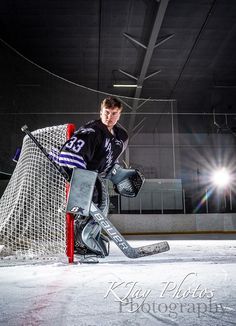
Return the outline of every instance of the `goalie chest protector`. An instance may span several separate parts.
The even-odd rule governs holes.
[[[70,168],[76,167],[95,171],[106,174],[126,148],[128,141],[128,136],[126,130],[121,125],[117,124],[113,127],[114,135],[110,133],[106,126],[99,120],[94,120],[79,128],[73,135],[64,145],[61,150],[59,158],[59,165]]]

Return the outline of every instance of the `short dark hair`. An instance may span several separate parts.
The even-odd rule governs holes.
[[[104,99],[101,103],[101,110],[104,107],[108,108],[112,108],[116,107],[120,109],[121,110],[123,109],[123,105],[122,104],[117,98],[113,97],[108,97]]]

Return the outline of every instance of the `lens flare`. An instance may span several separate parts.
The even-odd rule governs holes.
[[[213,191],[213,188],[212,188],[208,190],[206,190],[206,192],[203,196],[200,201],[197,205],[193,211],[194,214],[198,212],[202,206],[207,205],[206,203],[210,197]]]
[[[230,175],[226,168],[225,169],[224,167],[220,169],[215,171],[212,176],[212,181],[215,186],[222,188],[226,187],[230,182]]]

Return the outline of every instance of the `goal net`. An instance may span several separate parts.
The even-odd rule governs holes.
[[[55,257],[62,256],[66,256],[66,216],[65,212],[66,202],[66,182],[60,174],[50,162],[37,147],[28,136],[24,136],[21,153],[15,169],[7,187],[0,201],[0,256],[1,260],[15,257],[18,259]],[[32,133],[49,153],[52,149],[59,149],[71,135],[74,129],[73,125],[68,124],[66,125],[55,126],[37,130]]]

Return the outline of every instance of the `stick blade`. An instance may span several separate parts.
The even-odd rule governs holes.
[[[157,254],[170,250],[170,248],[168,242],[164,241],[162,242],[156,243],[149,245],[144,246],[136,248],[135,249],[135,254],[133,258],[136,258],[148,256]]]

